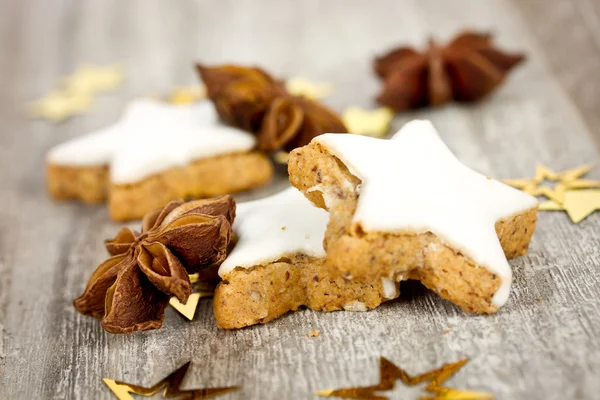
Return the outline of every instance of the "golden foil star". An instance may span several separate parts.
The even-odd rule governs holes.
[[[414,386],[424,382],[430,382],[425,388],[425,390],[436,395],[427,397],[421,397],[420,400],[484,400],[493,398],[492,394],[459,390],[442,386],[442,383],[446,381],[467,363],[468,359],[464,359],[455,363],[449,364],[445,364],[439,368],[413,377],[409,375],[402,369],[383,357],[380,357],[380,381],[377,385],[362,387],[355,387],[331,390],[318,391],[317,395],[325,397],[339,397],[352,399],[375,400],[387,400],[388,398],[377,393],[394,389],[396,380],[401,380],[406,386]]]
[[[65,91],[72,93],[83,93],[92,94],[101,91],[108,91],[116,89],[121,83],[123,79],[123,74],[122,67],[118,64],[103,67],[85,64],[79,67],[73,74],[64,79]]]
[[[180,302],[175,296],[171,297],[168,304],[184,316],[190,321],[194,318],[199,301],[202,298],[214,296],[214,285],[208,284],[203,282],[199,283],[199,273],[189,275],[190,281],[192,284],[196,284],[196,291],[189,296],[187,301],[185,304]]]
[[[383,107],[372,110],[367,110],[357,107],[349,107],[344,112],[342,116],[342,120],[347,129],[351,133],[375,137],[383,137],[388,133],[391,121],[393,117],[393,112],[391,109]]]
[[[536,166],[536,174],[534,178],[530,179],[518,179],[504,180],[504,183],[519,189],[534,196],[544,196],[559,204],[563,204],[566,191],[573,190],[595,188],[600,188],[600,181],[579,179],[591,170],[592,166],[588,164],[578,167],[557,173],[542,165]],[[554,188],[547,187],[542,185],[544,181],[557,182]]]
[[[279,151],[273,154],[273,160],[278,164],[286,165],[288,163],[289,157],[289,153],[285,151]]]
[[[580,222],[597,210],[600,210],[600,190],[573,190],[565,192],[564,196],[564,200],[562,205],[556,202],[551,200],[540,204],[539,209],[546,211],[566,211],[572,222],[576,224]]]
[[[61,122],[75,115],[83,113],[89,109],[92,103],[92,97],[88,94],[71,93],[60,91],[52,91],[30,105],[28,111],[31,116],[43,118],[56,123]]]
[[[165,378],[156,384],[148,388],[110,379],[104,378],[104,382],[119,400],[135,400],[131,393],[147,397],[151,396],[158,392],[164,387],[163,398],[168,398],[193,399],[198,400],[212,398],[233,391],[239,390],[240,386],[215,388],[206,388],[187,390],[180,390],[181,384],[191,363],[190,361]]]
[[[327,97],[333,93],[333,86],[328,83],[317,83],[301,77],[294,77],[296,78],[291,78],[286,81],[285,86],[288,92],[293,95],[303,96],[315,100]]]
[[[207,97],[206,87],[196,85],[191,87],[178,87],[174,89],[169,96],[167,100],[169,103],[183,105],[197,102]]]

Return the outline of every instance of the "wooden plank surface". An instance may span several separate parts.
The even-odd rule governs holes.
[[[415,284],[403,284],[401,298],[369,313],[318,313],[304,309],[266,325],[230,332],[216,329],[210,299],[201,303],[195,321],[187,322],[169,309],[162,330],[126,336],[108,335],[96,320],[80,316],[70,303],[81,291],[92,269],[106,256],[101,242],[120,226],[109,221],[105,207],[53,202],[45,195],[44,154],[51,146],[114,121],[128,101],[138,96],[165,92],[174,85],[195,83],[192,61],[259,64],[281,76],[300,75],[333,83],[337,90],[326,102],[339,111],[349,105],[370,106],[379,84],[370,71],[371,56],[401,42],[423,44],[429,34],[444,40],[464,26],[493,30],[504,47],[525,50],[530,58],[493,97],[473,107],[451,105],[442,109],[400,114],[394,121],[394,128],[415,117],[432,119],[453,151],[469,166],[498,178],[531,176],[538,161],[558,170],[599,161],[600,143],[600,67],[600,4],[591,0],[388,0],[266,1],[244,0],[180,1],[156,0],[0,0],[0,300],[0,399],[111,399],[100,378],[109,377],[143,385],[154,383],[189,359],[194,361],[184,387],[242,385],[244,390],[222,397],[232,399],[313,399],[315,390],[376,383],[378,356],[384,355],[414,374],[468,356],[472,361],[449,382],[451,386],[492,392],[500,399],[597,399],[600,388],[600,212],[575,227],[563,213],[542,213],[528,256],[511,261],[515,278],[510,301],[496,316],[470,316]],[[58,125],[23,118],[24,104],[53,88],[58,78],[73,71],[81,61],[103,64],[121,61],[127,69],[126,82],[118,92],[99,95],[91,113]],[[416,398],[420,392],[399,387],[391,394],[396,398]],[[240,198],[260,197],[285,185],[283,173],[273,187]],[[312,328],[322,331],[319,338],[306,337]],[[596,167],[590,176],[600,180],[600,168]]]

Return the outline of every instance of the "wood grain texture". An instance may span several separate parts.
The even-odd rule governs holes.
[[[495,95],[475,106],[450,105],[441,109],[400,114],[394,121],[394,128],[415,117],[432,119],[451,148],[468,166],[498,178],[530,176],[539,161],[559,170],[599,160],[600,131],[598,77],[600,58],[599,5],[591,0],[381,0],[373,3],[360,0],[297,1],[213,0],[207,1],[121,0],[0,0],[0,174],[0,399],[111,399],[100,378],[107,377],[149,386],[190,359],[194,361],[183,387],[242,385],[244,390],[226,395],[223,399],[311,399],[315,390],[376,383],[378,356],[384,355],[414,374],[468,356],[472,361],[449,382],[451,386],[492,392],[500,399],[597,399],[600,385],[600,212],[574,227],[563,213],[542,213],[528,256],[511,261],[514,271],[513,291],[507,306],[494,316],[470,316],[415,284],[403,284],[401,298],[369,313],[320,313],[302,310],[263,326],[231,332],[216,329],[210,300],[201,302],[195,321],[187,322],[170,309],[162,330],[119,337],[103,332],[98,321],[79,315],[71,305],[94,267],[106,256],[101,242],[120,226],[110,222],[105,207],[52,202],[44,192],[44,154],[52,145],[113,122],[128,101],[137,96],[165,92],[175,85],[196,83],[192,63],[195,59],[210,63],[229,61],[261,65],[281,76],[301,75],[335,84],[336,92],[326,102],[339,111],[348,105],[370,106],[379,84],[370,71],[371,56],[401,42],[424,44],[429,33],[445,40],[463,26],[494,30],[504,48],[525,50],[530,58]],[[59,77],[73,71],[81,61],[105,64],[124,61],[128,77],[119,92],[98,95],[92,112],[59,125],[23,118],[24,105],[52,88]],[[283,173],[272,187],[240,198],[260,197],[286,185]],[[418,392],[399,387],[391,396],[416,399]],[[318,339],[306,336],[313,328],[322,331]],[[600,180],[600,168],[596,167],[590,176]]]

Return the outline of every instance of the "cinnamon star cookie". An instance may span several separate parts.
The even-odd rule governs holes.
[[[312,140],[309,145],[295,150],[290,154],[289,169],[291,183],[300,190],[316,205],[329,211],[330,218],[325,238],[327,257],[325,269],[335,276],[343,276],[352,281],[384,277],[396,281],[415,278],[440,295],[470,312],[493,313],[508,300],[512,275],[507,259],[525,254],[536,224],[537,199],[474,171],[460,163],[445,145],[429,121],[414,121],[407,124],[390,140],[343,134],[323,135]]]
[[[219,274],[223,280],[216,289],[213,302],[215,315],[219,328],[233,329],[270,321],[302,306],[321,311],[347,310],[352,311],[365,311],[376,307],[384,301],[398,297],[398,284],[381,277],[365,280],[349,280],[331,275],[325,264],[325,253],[322,242],[328,219],[326,211],[313,206],[297,189],[290,188],[273,196],[255,201],[239,204],[233,228],[237,243],[219,269]]]
[[[128,106],[122,118],[111,126],[54,147],[47,153],[47,183],[50,194],[57,199],[75,198],[88,203],[95,203],[108,200],[110,213],[114,220],[124,220],[140,218],[147,212],[174,199],[192,197],[209,197],[253,188],[267,183],[272,176],[272,166],[266,156],[254,150],[256,143],[254,136],[244,131],[221,124],[212,104],[208,101],[186,105],[173,105],[150,100],[136,100]]]

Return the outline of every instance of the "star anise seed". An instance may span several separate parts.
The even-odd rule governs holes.
[[[428,106],[437,106],[452,100],[463,102],[472,102],[477,101],[489,94],[502,83],[510,70],[525,59],[524,54],[508,54],[494,47],[491,35],[466,31],[460,34],[446,46],[441,46],[430,40],[426,52],[419,52],[407,47],[397,48],[374,60],[374,71],[384,82],[384,86],[377,98],[378,102],[397,111]]]
[[[149,212],[143,219],[141,234],[128,228],[122,228],[113,239],[104,242],[111,257],[99,265],[92,274],[82,295],[73,301],[76,309],[83,314],[102,319],[102,327],[110,333],[130,333],[140,330],[156,329],[161,327],[165,309],[171,296],[175,296],[182,302],[186,302],[192,290],[188,275],[201,269],[219,265],[226,256],[226,251],[231,239],[231,225],[235,217],[235,203],[229,195],[213,199],[205,199],[188,202],[174,201],[161,208]]]
[[[214,67],[208,67],[198,64],[197,69],[207,88],[208,96],[213,102],[221,118],[228,123],[254,133],[258,138],[258,149],[269,152],[281,149],[290,150],[308,143],[314,137],[324,133],[342,133],[348,131],[339,116],[319,103],[303,97],[293,96],[287,92],[282,82],[272,77],[261,69],[229,65]]]

